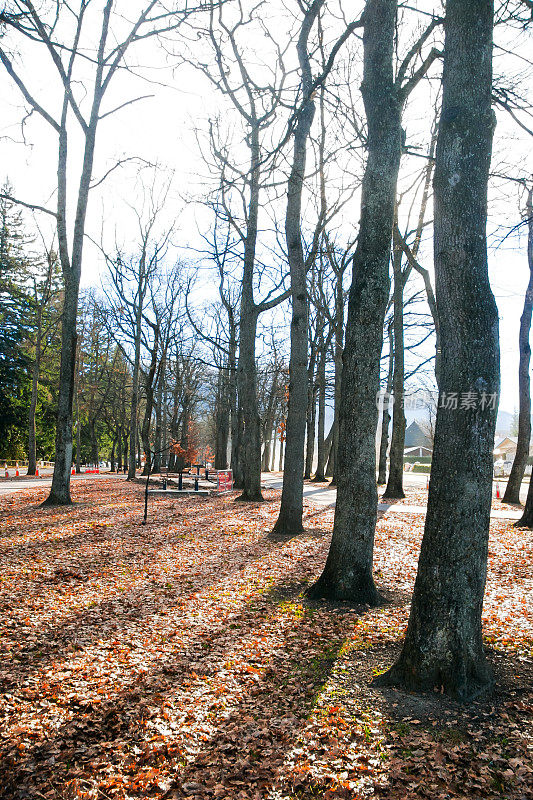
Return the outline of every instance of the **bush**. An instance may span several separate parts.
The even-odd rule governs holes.
[[[412,472],[417,473],[422,473],[429,474],[431,470],[431,464],[417,463],[419,464],[414,464],[413,467]]]

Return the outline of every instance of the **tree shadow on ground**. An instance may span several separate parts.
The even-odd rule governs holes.
[[[344,641],[349,624],[346,617],[332,617],[331,637],[321,638],[315,612],[305,608],[295,612],[286,600],[297,596],[301,583],[291,584],[285,580],[257,596],[221,624],[216,624],[188,642],[187,647],[156,661],[145,675],[137,676],[119,691],[103,698],[73,698],[70,703],[65,723],[30,740],[21,750],[19,734],[5,742],[0,772],[4,777],[0,798],[68,797],[68,784],[98,786],[103,794],[111,788],[114,774],[121,777],[116,786],[129,782],[128,794],[141,797],[162,796],[157,778],[150,777],[150,771],[162,769],[176,790],[191,795],[189,783],[201,785],[200,797],[209,798],[220,781],[232,793],[242,787],[262,789],[272,785],[294,738],[310,711]],[[254,652],[249,642],[274,639],[276,647]]]

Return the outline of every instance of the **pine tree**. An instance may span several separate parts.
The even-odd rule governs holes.
[[[26,361],[22,346],[28,327],[28,315],[24,313],[29,301],[28,291],[29,265],[26,253],[30,240],[25,231],[21,212],[2,195],[12,195],[12,188],[7,180],[0,193],[0,434],[2,441],[2,457],[21,456],[23,447],[25,422],[25,409],[27,405],[28,378],[26,368]]]

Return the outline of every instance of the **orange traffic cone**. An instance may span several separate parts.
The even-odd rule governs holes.
[[[71,470],[71,475],[74,475],[75,473],[75,467],[76,466],[72,465]]]
[[[430,489],[429,488],[429,476],[427,476],[426,483],[426,490]]]
[[[20,477],[18,461],[16,464],[16,470],[15,475],[16,477]]]
[[[496,484],[496,499],[501,499],[500,491],[498,481]]]
[[[36,469],[36,477],[40,477],[39,471],[39,467],[37,464]]]

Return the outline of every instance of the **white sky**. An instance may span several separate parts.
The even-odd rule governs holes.
[[[154,94],[151,98],[126,108],[117,115],[102,122],[98,132],[95,178],[99,178],[119,157],[135,156],[159,163],[174,174],[166,209],[166,221],[176,223],[175,243],[181,248],[203,248],[197,230],[207,226],[209,218],[199,202],[205,187],[206,170],[202,162],[194,127],[205,128],[206,119],[224,106],[206,79],[190,66],[181,66],[173,75],[165,62],[165,55],[152,43],[143,47],[138,59],[151,68],[142,70],[143,74],[168,86],[154,85],[130,76],[117,80],[105,105],[109,108],[139,94]],[[0,178],[9,177],[17,196],[24,200],[54,207],[56,155],[56,134],[35,114],[27,121],[22,135],[20,124],[25,108],[18,92],[2,71],[0,82]],[[528,279],[526,236],[509,238],[502,247],[490,250],[490,275],[500,314],[502,369],[501,409],[512,412],[518,403],[518,330],[524,292]],[[114,173],[91,197],[87,230],[98,241],[102,227],[109,242],[116,236],[126,247],[131,240],[134,220],[127,203],[137,206],[140,201],[137,165],[129,164]],[[533,174],[532,137],[522,133],[503,112],[499,111],[493,170],[522,176]],[[31,90],[49,110],[56,113],[59,100],[55,75],[50,69],[46,58],[33,47],[21,51],[17,63]],[[492,191],[490,231],[520,222],[517,187],[497,181]],[[82,282],[84,286],[99,285],[102,264],[97,249],[88,242],[86,246]],[[420,99],[412,111],[415,129],[425,114],[424,101]],[[506,57],[505,65],[514,70],[517,62]],[[502,61],[498,52],[495,66],[500,72]],[[528,47],[527,36],[520,44],[521,51]],[[349,215],[345,215],[346,225],[353,230]],[[44,227],[48,224],[41,215],[38,222]],[[354,199],[352,214],[356,214],[357,203]],[[429,260],[430,247],[422,255]]]

